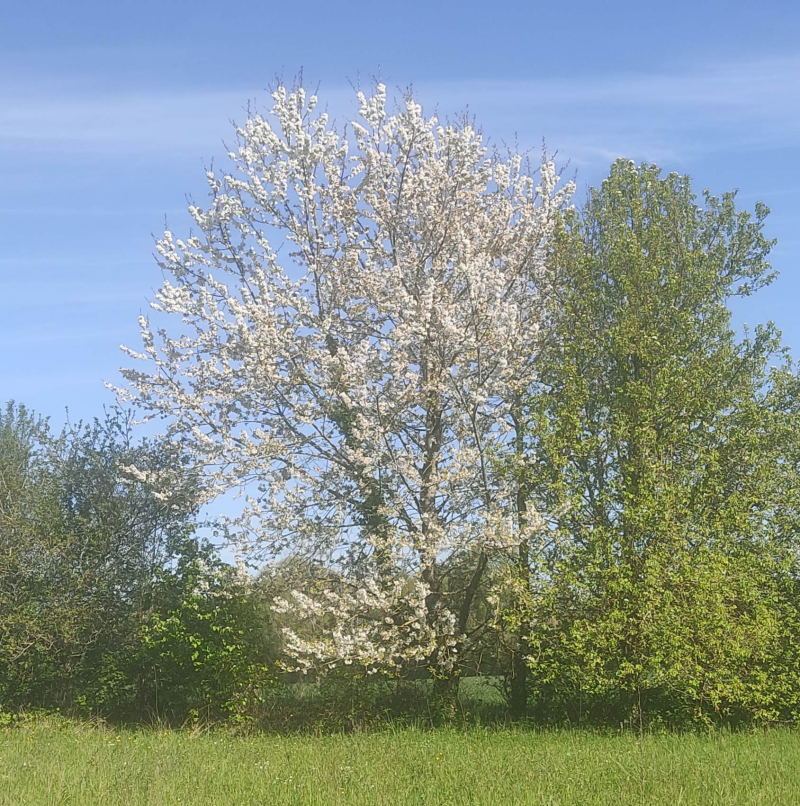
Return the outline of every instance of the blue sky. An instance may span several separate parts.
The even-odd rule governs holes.
[[[543,138],[577,176],[579,195],[601,179],[611,160],[620,155],[691,174],[698,189],[740,189],[741,205],[751,207],[760,197],[773,209],[767,232],[780,240],[772,258],[781,278],[738,313],[741,322],[776,321],[796,353],[800,350],[797,302],[800,292],[800,3],[776,0],[762,4],[737,0],[659,3],[574,0],[568,7],[535,1],[502,3],[370,2],[221,3],[197,2],[33,2],[5,6],[0,31],[0,401],[14,398],[61,422],[67,405],[73,418],[97,415],[112,398],[101,382],[119,380],[120,343],[138,346],[137,320],[161,279],[152,257],[153,239],[167,220],[174,231],[186,232],[185,197],[204,198],[204,165],[224,155],[232,118],[241,122],[248,101],[269,100],[265,89],[277,74],[291,79],[300,68],[340,118],[352,108],[350,83],[377,75],[391,87],[413,85],[428,108],[454,114],[468,105],[493,142],[516,139],[536,149]]]

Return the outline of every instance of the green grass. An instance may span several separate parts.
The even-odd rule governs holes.
[[[332,736],[273,736],[235,737],[223,732],[195,734],[149,730],[116,732],[75,726],[56,727],[36,723],[0,731],[0,804],[11,806],[59,804],[97,805],[182,804],[209,806],[216,804],[275,806],[282,804],[403,804],[474,804],[478,806],[525,804],[723,804],[800,804],[800,733],[788,731],[708,735],[656,735],[645,737],[643,757],[635,734],[603,735],[576,731],[538,732],[519,730],[402,730]]]

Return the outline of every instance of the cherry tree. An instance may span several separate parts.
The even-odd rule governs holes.
[[[410,93],[397,107],[388,108],[385,87],[378,84],[370,98],[358,92],[359,117],[340,131],[304,89],[276,88],[269,115],[252,114],[239,129],[229,172],[208,171],[210,206],[189,208],[198,230],[183,240],[168,231],[157,244],[165,281],[153,304],[154,318],[140,318],[143,349],[125,351],[140,367],[122,370],[128,385],[117,393],[155,417],[166,417],[169,435],[183,443],[209,476],[209,495],[237,489],[243,497],[242,514],[230,526],[253,558],[303,557],[335,572],[335,582],[323,589],[299,590],[276,605],[318,624],[314,635],[288,630],[288,646],[301,669],[357,664],[369,670],[392,670],[419,661],[446,676],[465,649],[471,610],[494,557],[514,556],[541,527],[511,474],[498,470],[521,437],[515,407],[528,386],[543,320],[541,282],[549,235],[572,190],[546,158],[532,170],[521,153],[491,150],[467,118],[449,124],[427,116]],[[464,585],[448,584],[445,567],[456,557],[468,571]]]

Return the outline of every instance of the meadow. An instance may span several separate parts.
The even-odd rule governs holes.
[[[73,724],[34,723],[0,731],[0,804],[9,806],[71,804],[78,806],[256,805],[403,804],[492,806],[496,804],[670,804],[771,804],[800,803],[800,734],[787,730],[741,733],[638,735],[630,731],[602,734],[576,730],[536,731],[519,728],[422,729],[414,728],[321,736],[238,736],[222,731],[194,732],[148,729],[114,731],[106,727]]]

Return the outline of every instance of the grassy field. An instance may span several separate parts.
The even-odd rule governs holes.
[[[648,736],[641,746],[635,735],[604,736],[577,732],[535,732],[520,730],[402,730],[329,737],[234,737],[224,733],[193,734],[159,731],[130,731],[35,725],[0,731],[0,803],[9,806],[60,804],[119,806],[167,804],[276,806],[280,804],[471,804],[489,806],[496,804],[711,804],[800,804],[800,733],[786,731],[746,734]]]

